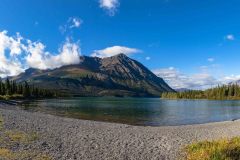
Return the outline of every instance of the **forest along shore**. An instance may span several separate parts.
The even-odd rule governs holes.
[[[17,138],[13,140],[24,140],[17,143],[11,143],[11,146],[1,143],[0,144],[1,149],[5,148],[4,153],[11,153],[15,156],[22,157],[26,156],[44,157],[50,159],[62,160],[69,159],[97,159],[101,160],[108,159],[138,159],[142,160],[153,159],[162,159],[173,160],[183,156],[183,147],[192,142],[203,140],[211,140],[221,138],[228,138],[238,136],[240,135],[240,120],[233,121],[196,125],[180,126],[158,127],[152,127],[134,126],[122,124],[109,123],[65,118],[39,113],[32,113],[20,110],[6,109],[11,106],[7,104],[0,104],[0,111],[2,127],[0,134],[1,136],[5,135],[9,138]],[[18,136],[14,134],[19,133]]]

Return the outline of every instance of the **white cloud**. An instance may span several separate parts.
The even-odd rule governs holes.
[[[181,72],[177,69],[173,67],[166,68],[153,70],[154,73],[158,76],[164,79],[169,85],[175,89],[187,88],[188,89],[205,89],[217,86],[218,85],[228,84],[232,82],[235,82],[240,80],[240,75],[224,75],[217,77],[215,77],[211,74],[206,71],[210,68],[207,66],[203,66],[199,68],[201,68],[201,72],[197,73],[191,75],[185,74]]]
[[[44,62],[44,57],[42,56],[46,55],[45,51],[44,53],[45,47],[42,43],[38,42],[33,42],[33,44],[30,40],[28,43],[29,43],[27,49],[25,50],[29,53],[26,58],[26,61],[29,67],[42,69],[46,69],[47,67],[45,63]]]
[[[68,40],[63,44],[58,53],[55,54],[45,51],[45,45],[40,42],[33,42],[20,36],[19,32],[14,36],[8,36],[6,31],[2,31],[0,34],[0,77],[13,76],[17,75],[22,72],[29,67],[40,69],[51,69],[60,67],[65,65],[76,64],[80,63],[80,59],[79,57],[81,53],[78,43],[73,43]]]
[[[118,8],[120,4],[119,0],[99,0],[100,6],[102,8],[106,10],[110,16],[114,16],[117,10],[117,8]]]
[[[226,84],[233,82],[238,81],[240,80],[240,75],[229,75],[231,76],[227,76],[223,77],[223,81],[225,85]]]
[[[122,53],[129,56],[130,55],[135,53],[139,53],[143,51],[140,50],[135,48],[130,48],[123,46],[112,46],[114,47],[110,47],[100,50],[96,50],[90,55],[94,57],[106,58],[104,57],[109,57]]]
[[[18,74],[24,70],[23,67],[17,57],[22,53],[22,47],[21,42],[22,38],[18,32],[16,35],[17,36],[11,37],[7,35],[7,31],[3,31],[1,32],[0,33],[0,77],[4,77],[7,75],[12,76]]]
[[[207,61],[210,62],[214,62],[216,60],[213,58],[208,58]]]
[[[235,40],[235,36],[232,34],[230,34],[224,37],[226,38],[224,39],[232,41]]]
[[[147,60],[151,60],[151,57],[146,57],[145,59]]]
[[[153,70],[154,73],[158,76],[163,78],[169,85],[175,89],[185,88],[190,89],[205,89],[216,85],[222,82],[220,82],[220,81],[209,74],[207,73],[198,73],[191,75],[189,75],[182,73],[177,69],[173,67],[168,68]]]
[[[46,70],[44,69],[52,69],[60,67],[65,65],[76,64],[80,63],[80,57],[79,59],[80,53],[80,49],[77,43],[70,43],[68,40],[62,47],[57,55],[54,55],[50,53],[45,51],[45,46],[41,43],[40,42],[36,43],[37,42],[32,43],[30,42],[26,51],[29,53],[26,58],[26,61],[29,67]]]
[[[83,20],[78,17],[69,17],[67,23],[65,25],[61,25],[59,28],[60,32],[63,33],[68,32],[66,31],[70,30],[74,28],[78,28],[81,27],[81,26],[83,22]]]
[[[80,18],[76,17],[72,17],[69,19],[69,23],[73,23],[68,27],[73,28],[79,28],[80,26],[83,22]]]
[[[21,42],[22,38],[18,32],[16,35],[17,36],[11,37],[7,36],[7,31],[3,31],[1,32],[0,33],[0,46],[1,44],[0,49],[1,55],[3,55],[5,50],[7,49],[10,50],[10,54],[11,56],[15,55],[19,55],[21,52]]]
[[[12,76],[17,75],[22,72],[24,71],[24,69],[22,65],[19,61],[9,60],[0,60],[1,65],[0,68],[0,77]]]

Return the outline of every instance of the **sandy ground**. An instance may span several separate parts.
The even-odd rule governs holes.
[[[121,124],[98,122],[65,118],[39,113],[32,113],[20,110],[5,109],[9,107],[0,103],[0,114],[3,116],[5,128],[13,130],[20,130],[26,132],[36,132],[41,136],[35,143],[16,147],[23,147],[20,149],[26,149],[30,148],[39,150],[50,155],[57,160],[70,160],[74,159],[79,160],[130,160],[172,160],[179,159],[182,155],[182,148],[189,143],[201,140],[209,140],[221,138],[228,138],[236,136],[240,136],[240,121],[233,121],[216,123],[212,123],[200,125],[194,125],[170,127],[149,127],[133,126]]]

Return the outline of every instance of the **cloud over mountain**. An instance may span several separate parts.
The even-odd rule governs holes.
[[[129,55],[142,52],[141,50],[135,48],[131,48],[123,46],[111,46],[113,47],[108,47],[104,49],[100,50],[95,50],[91,55],[91,56],[96,57],[104,58],[106,57],[110,57],[116,55],[120,53],[122,53],[129,56]]]
[[[65,65],[76,64],[80,63],[79,57],[81,54],[81,50],[78,42],[71,42],[68,38],[61,47],[60,45],[57,53],[52,53],[46,50],[46,46],[41,42],[34,42],[28,39],[23,38],[19,33],[13,36],[8,35],[7,31],[2,31],[0,34],[0,77],[12,76],[17,75],[22,72],[29,67],[43,70],[47,69],[51,69],[58,68]],[[114,46],[110,47],[100,50],[95,50],[92,56],[104,58],[105,57],[110,57],[122,53],[129,55],[141,52],[141,50],[135,48],[131,48],[123,46]]]
[[[192,75],[188,75],[180,72],[178,69],[171,67],[169,68],[153,70],[154,73],[160,77],[167,81],[170,86],[176,89],[180,88],[197,89],[205,89],[215,85],[219,84],[219,81],[208,73],[197,73]]]
[[[18,54],[19,56],[22,52],[22,46],[21,42],[22,38],[18,32],[15,36],[11,37],[10,38],[7,34],[7,31],[3,31],[1,32],[0,33],[0,77],[3,77],[7,75],[15,75],[23,71],[24,70],[22,65],[19,59],[18,58]]]
[[[30,40],[24,38],[18,33],[13,36],[9,36],[7,31],[2,31],[0,34],[0,77],[13,76],[23,72],[26,68],[30,67],[40,69],[51,69],[60,67],[64,65],[74,64],[79,63],[79,55],[81,54],[80,49],[78,43],[73,43],[68,40],[61,46],[58,53],[51,53],[45,50],[46,46],[40,42],[33,42]]]
[[[54,55],[46,51],[45,50],[45,46],[41,43],[37,42],[39,43],[33,42],[35,43],[30,42],[27,47],[26,51],[28,54],[26,58],[27,65],[32,68],[43,69],[52,69],[60,67],[66,65],[74,64],[78,64],[80,61],[79,57],[80,55],[80,49],[78,45],[79,44],[68,42],[70,41],[66,41],[60,50],[58,54]]]
[[[157,69],[153,70],[153,74],[154,73],[158,76],[163,78],[172,88],[177,89],[185,88],[190,89],[205,89],[213,87],[219,85],[228,84],[228,83],[236,81],[240,79],[240,75],[223,75],[219,77],[215,77],[211,74],[205,71],[205,69],[198,73],[192,74],[186,74],[181,72],[180,70],[173,67],[168,67],[170,68]]]

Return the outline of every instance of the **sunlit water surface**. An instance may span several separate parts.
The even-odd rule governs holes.
[[[101,97],[99,98],[82,98],[60,99],[40,100],[38,101],[28,102],[21,107],[26,110],[42,112],[55,115],[68,117],[72,118],[102,121],[123,123],[135,125],[163,126],[178,125],[195,124],[240,119],[240,101],[227,101],[193,100],[163,100],[159,98],[123,98]]]

